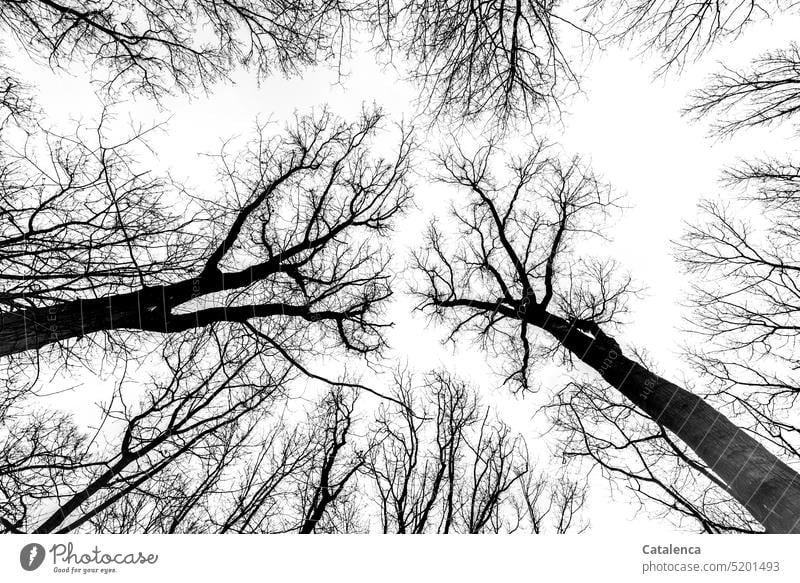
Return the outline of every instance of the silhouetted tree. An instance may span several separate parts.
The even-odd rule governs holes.
[[[26,0],[0,2],[0,29],[17,42],[17,50],[25,51],[52,66],[61,66],[72,62],[85,63],[109,90],[124,86],[154,98],[174,90],[207,89],[211,83],[228,75],[235,64],[251,65],[262,77],[274,70],[291,74],[306,66],[341,55],[346,49],[352,20],[358,20],[359,6],[336,0],[301,2],[294,0],[194,0],[187,2],[76,2],[72,0]]]
[[[395,375],[394,395],[399,404],[394,406],[384,406],[377,419],[376,437],[377,445],[372,451],[369,473],[375,482],[383,532],[418,534],[433,528],[448,534],[456,517],[457,501],[457,483],[460,478],[460,464],[465,448],[465,430],[475,422],[477,403],[465,384],[442,374],[435,373],[422,379],[422,391],[415,388],[413,375],[400,369]]]
[[[739,71],[727,68],[713,75],[705,87],[692,93],[690,105],[685,109],[690,115],[700,118],[712,114],[718,116],[714,131],[722,135],[727,135],[744,128],[777,123],[794,115],[800,110],[800,48],[793,43],[787,48],[768,52],[753,61],[748,69]],[[785,174],[777,172],[774,179],[778,179]]]
[[[669,432],[615,391],[597,382],[573,382],[558,393],[553,403],[548,406],[551,421],[560,433],[564,459],[570,463],[588,461],[590,468],[597,467],[615,489],[623,487],[633,494],[643,508],[658,517],[664,517],[681,527],[694,527],[703,532],[759,532],[763,529],[744,509],[727,494],[725,486],[709,468]]]
[[[382,128],[380,111],[364,112],[359,121],[348,125],[324,111],[316,117],[297,117],[284,136],[269,137],[264,126],[244,153],[220,153],[222,193],[212,201],[190,196],[182,187],[139,168],[132,152],[143,133],[121,143],[108,143],[103,128],[79,128],[74,137],[35,132],[18,148],[11,137],[3,144],[4,170],[0,178],[0,345],[5,372],[0,410],[4,449],[0,475],[2,525],[9,531],[64,532],[73,530],[183,532],[261,528],[241,524],[241,515],[218,519],[213,507],[224,503],[210,495],[229,472],[247,462],[251,436],[266,430],[253,419],[267,415],[296,374],[313,374],[302,365],[305,359],[342,350],[365,356],[383,347],[381,305],[390,295],[389,255],[376,244],[411,199],[406,179],[413,143],[401,128],[399,146],[388,159],[373,154],[373,136]],[[94,436],[77,426],[68,413],[40,410],[36,397],[38,375],[52,364],[94,363],[117,358],[120,387],[104,405],[103,420]],[[302,474],[311,495],[303,525],[318,522],[335,504],[345,483],[337,471],[347,427],[316,425],[325,434],[287,442],[289,469],[271,472]],[[158,368],[159,360],[167,364],[166,381],[154,378],[137,410],[126,368],[131,362]],[[151,511],[156,498],[164,520],[154,521]],[[174,476],[204,475],[200,483]],[[256,477],[267,470],[257,463],[251,468]],[[112,445],[98,451],[96,442],[108,439]],[[241,503],[261,508],[260,498]],[[340,399],[340,414],[352,409]],[[289,461],[297,452],[303,463]]]
[[[515,529],[507,524],[503,506],[506,500],[510,498],[511,490],[530,470],[527,453],[524,443],[520,437],[512,435],[510,429],[502,422],[493,424],[489,422],[489,411],[487,410],[477,427],[472,442],[466,442],[471,454],[464,486],[458,491],[459,499],[458,504],[461,526],[464,532],[470,533],[493,532],[497,533]]]
[[[707,393],[727,406],[753,433],[769,444],[786,459],[796,463],[800,455],[800,426],[792,409],[800,392],[800,381],[796,373],[796,344],[800,327],[797,317],[800,262],[795,250],[800,237],[798,222],[800,215],[796,189],[797,171],[791,163],[772,159],[743,163],[727,172],[726,181],[729,192],[739,193],[739,200],[704,201],[702,218],[689,227],[679,247],[679,257],[694,279],[694,292],[690,300],[696,311],[689,328],[699,339],[688,347],[690,361],[709,384]]]
[[[1,506],[6,532],[195,533],[365,532],[374,519],[383,532],[413,533],[566,532],[584,527],[577,517],[585,501],[585,488],[564,476],[534,475],[523,439],[493,417],[488,408],[479,416],[477,399],[470,387],[440,371],[424,376],[421,394],[411,388],[409,375],[397,376],[397,402],[383,407],[369,430],[354,431],[357,391],[338,385],[327,392],[309,412],[294,421],[288,410],[293,399],[286,389],[292,367],[288,362],[278,372],[265,373],[265,365],[276,356],[256,349],[244,338],[221,345],[222,337],[211,332],[212,341],[197,332],[191,341],[183,337],[163,354],[172,375],[144,387],[134,383],[119,387],[110,403],[102,407],[101,431],[92,436],[62,421],[75,435],[54,431],[47,442],[59,452],[36,451],[37,428],[28,422],[8,458],[17,463],[1,467],[0,484],[14,495]],[[407,405],[423,398],[425,405],[413,413]],[[404,409],[405,415],[394,414],[390,409]],[[128,404],[138,394],[139,405]]]
[[[563,475],[547,479],[535,475],[524,440],[501,421],[495,420],[489,408],[483,409],[471,386],[443,371],[431,372],[419,379],[404,369],[395,374],[394,394],[398,402],[383,406],[376,421],[370,460],[364,472],[374,483],[380,528],[385,533],[415,534],[424,533],[496,533],[523,530],[535,533],[550,531],[561,533],[574,529],[581,521],[573,519],[584,505],[585,491]]]
[[[582,28],[574,14],[556,3],[525,0],[493,0],[473,2],[460,1],[444,3],[427,0],[410,0],[406,2],[381,2],[371,16],[379,37],[391,51],[404,55],[409,63],[409,75],[420,88],[421,100],[426,110],[436,118],[470,120],[487,116],[503,125],[515,119],[536,119],[542,111],[556,108],[558,101],[576,85],[577,75],[568,57],[571,47],[572,35],[591,36],[590,32]],[[562,49],[562,36],[567,36],[567,49]]]
[[[49,440],[59,456],[37,448],[40,430],[25,417],[19,428],[15,463],[4,468],[2,480],[18,484],[41,483],[41,488],[19,487],[10,500],[17,513],[5,519],[18,530],[42,533],[67,532],[77,529],[130,494],[149,490],[153,479],[178,458],[213,459],[238,443],[247,425],[244,421],[259,411],[268,410],[290,374],[291,366],[253,366],[270,356],[259,351],[246,351],[246,339],[240,335],[221,338],[212,331],[209,336],[184,337],[166,346],[164,360],[170,372],[165,381],[154,379],[149,386],[119,387],[118,392],[103,408],[103,418],[94,436],[75,430],[65,434],[62,427],[73,427],[67,418],[50,418]],[[112,436],[111,445],[106,449],[100,444]],[[175,489],[171,499],[181,490]]]
[[[350,390],[349,395],[340,387],[336,387],[326,396],[320,416],[316,423],[316,433],[317,453],[312,471],[299,485],[303,519],[299,532],[303,534],[318,532],[348,532],[357,527],[352,512],[356,506],[350,503],[355,494],[352,490],[345,490],[355,482],[354,478],[366,463],[366,453],[362,451],[348,452],[347,448],[354,419],[354,411],[357,395]]]
[[[658,68],[661,73],[674,69],[681,69],[686,63],[702,55],[718,42],[738,37],[749,24],[770,18],[786,9],[778,0],[715,1],[663,0],[650,1],[640,0],[617,0],[610,2],[595,1],[588,3],[589,13],[587,17],[602,34],[604,40],[623,42],[633,41],[648,51],[656,51],[664,57],[664,63]]]
[[[99,130],[96,144],[90,146],[80,138],[48,140],[40,156],[28,149],[8,160],[0,184],[0,208],[4,218],[0,235],[0,310],[0,355],[7,356],[74,340],[120,329],[162,334],[181,332],[218,322],[281,321],[282,325],[264,333],[275,341],[293,335],[292,321],[301,320],[333,334],[344,347],[363,354],[381,347],[381,323],[372,317],[390,294],[385,258],[369,236],[385,234],[410,198],[406,179],[412,143],[404,131],[394,159],[373,158],[367,153],[382,116],[379,112],[365,112],[359,121],[348,125],[324,111],[319,117],[298,117],[285,137],[269,137],[262,131],[250,150],[235,157],[222,153],[223,194],[215,201],[205,201],[205,212],[187,217],[172,212],[176,203],[167,203],[169,184],[135,168],[121,145],[108,145]]]
[[[137,152],[149,129],[111,140],[104,120],[66,136],[47,129],[24,80],[0,63],[0,361],[6,374],[0,386],[0,528],[7,532],[357,532],[377,522],[382,532],[580,532],[587,487],[563,471],[549,478],[535,472],[524,440],[483,407],[469,385],[439,370],[421,378],[398,371],[389,396],[356,382],[323,378],[307,363],[327,355],[377,356],[385,346],[383,308],[393,292],[385,237],[410,202],[412,137],[400,126],[394,150],[384,156],[377,136],[385,126],[380,111],[364,111],[358,121],[346,124],[326,111],[296,118],[279,137],[262,125],[247,149],[219,153],[220,194],[203,198],[148,170]],[[415,288],[422,309],[451,324],[451,340],[471,332],[504,365],[505,383],[522,392],[533,384],[531,368],[538,360],[582,361],[610,385],[574,381],[548,410],[562,438],[565,460],[587,460],[662,514],[710,532],[799,531],[800,482],[789,464],[798,456],[800,425],[791,411],[798,394],[794,351],[797,329],[798,164],[790,158],[743,161],[726,174],[726,186],[743,191],[742,201],[703,203],[704,221],[690,227],[680,249],[681,260],[698,278],[692,331],[704,340],[689,356],[708,388],[702,397],[666,380],[612,337],[636,288],[613,261],[594,257],[591,240],[602,236],[617,202],[610,189],[577,158],[563,162],[545,144],[511,161],[504,175],[495,169],[499,146],[490,140],[472,155],[455,148],[441,155],[442,179],[467,195],[454,210],[458,241],[435,222],[415,262],[425,282]],[[207,88],[242,63],[263,78],[275,70],[285,74],[345,56],[351,32],[368,23],[380,46],[405,57],[425,109],[436,121],[488,121],[492,131],[557,108],[579,79],[570,56],[572,40],[642,41],[665,56],[660,73],[677,67],[783,8],[776,2],[590,2],[585,17],[558,3],[486,1],[468,3],[259,0],[112,3],[28,0],[0,2],[0,29],[16,48],[53,67],[87,65],[108,94],[123,89],[156,99],[170,92]],[[719,116],[713,130],[722,135],[791,118],[798,110],[798,48],[768,52],[743,70],[725,69],[692,96],[687,112],[698,117]],[[101,403],[98,427],[85,429],[66,408],[43,406],[37,395],[44,371],[109,362],[119,365],[117,384]],[[298,376],[328,385],[314,408],[296,415],[290,385]],[[366,391],[384,398],[372,423],[359,423],[357,396]],[[133,363],[157,370],[146,383],[126,369]],[[737,219],[738,203],[758,211],[758,221]]]
[[[497,147],[491,143],[471,155],[452,149],[441,156],[442,180],[456,186],[470,198],[453,212],[460,230],[455,244],[433,223],[429,229],[427,246],[416,255],[416,263],[424,280],[416,290],[420,309],[452,324],[453,334],[476,332],[490,349],[502,355],[510,368],[506,380],[525,390],[529,385],[528,373],[533,355],[559,355],[569,362],[578,359],[601,376],[643,412],[689,446],[718,477],[730,493],[770,532],[797,532],[800,528],[800,482],[796,472],[768,449],[699,396],[667,380],[624,354],[618,342],[603,330],[617,323],[632,290],[629,277],[620,277],[612,262],[593,258],[590,248],[577,249],[581,238],[601,234],[605,217],[615,202],[608,188],[575,158],[565,164],[539,144],[530,155],[511,159],[507,182],[498,174],[494,165]],[[539,349],[530,339],[535,330],[543,332]]]
[[[352,390],[334,386],[304,418],[294,423],[287,417],[281,417],[269,428],[268,439],[251,441],[254,449],[247,461],[235,468],[236,480],[226,489],[218,487],[208,504],[211,509],[208,532],[266,533],[275,532],[356,532],[362,530],[359,515],[362,509],[354,500],[358,493],[351,487],[364,462],[364,453],[355,449],[357,436],[353,435],[354,410],[358,395]]]

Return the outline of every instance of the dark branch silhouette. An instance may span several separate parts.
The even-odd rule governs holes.
[[[43,159],[27,149],[19,153],[2,179],[3,231],[0,235],[0,263],[3,267],[0,322],[0,355],[11,355],[106,332],[128,330],[163,334],[181,332],[218,322],[281,321],[282,335],[292,335],[291,321],[302,320],[333,334],[345,348],[362,353],[380,349],[384,324],[375,318],[390,293],[387,257],[374,246],[371,235],[383,236],[410,199],[405,177],[413,142],[404,131],[393,159],[371,158],[367,152],[382,119],[379,112],[367,112],[354,124],[343,123],[324,111],[319,117],[299,117],[284,137],[269,138],[262,132],[250,151],[236,157],[221,155],[228,200],[207,201],[196,218],[175,217],[165,203],[168,185],[135,168],[119,146],[107,146],[99,130],[98,144],[92,148],[77,138],[48,141]]]
[[[617,323],[631,289],[630,279],[616,275],[612,264],[591,257],[589,250],[577,251],[573,234],[598,235],[613,201],[607,189],[577,160],[564,165],[539,145],[529,156],[511,160],[508,183],[496,178],[494,147],[488,146],[471,156],[455,150],[442,155],[443,180],[455,185],[470,198],[454,212],[461,230],[454,246],[438,228],[430,227],[427,246],[415,256],[423,281],[415,291],[420,300],[419,308],[450,324],[454,334],[475,332],[490,349],[504,356],[510,369],[506,380],[525,390],[529,385],[528,372],[534,348],[532,333],[541,330],[542,353],[560,352],[569,360],[576,359],[587,365],[649,417],[680,439],[715,473],[731,495],[770,532],[797,532],[800,528],[800,482],[795,471],[754,438],[697,395],[669,381],[624,354],[618,342],[602,330]]]
[[[762,532],[762,528],[746,511],[727,494],[725,487],[713,472],[686,447],[675,439],[672,434],[610,388],[594,382],[571,383],[560,392],[548,410],[550,419],[563,441],[563,456],[568,462],[582,464],[586,459],[590,468],[597,467],[609,480],[610,487],[616,489],[624,486],[638,501],[642,508],[656,517],[668,519],[680,528],[690,527],[702,532],[714,533],[729,532]]]
[[[543,111],[557,109],[559,100],[577,85],[577,75],[567,56],[569,50],[561,47],[565,35],[568,46],[574,35],[591,36],[590,32],[583,29],[559,5],[535,0],[495,0],[472,2],[461,1],[445,3],[428,0],[412,0],[395,6],[387,2],[372,14],[375,27],[389,49],[404,54],[410,63],[409,75],[420,87],[421,101],[433,118],[472,120],[486,115],[502,125],[517,119],[535,120]]]
[[[726,202],[707,201],[702,205],[703,217],[689,228],[679,246],[679,258],[694,278],[695,285],[691,303],[696,310],[689,329],[700,339],[688,347],[691,361],[711,382],[708,391],[725,402],[746,421],[752,432],[770,443],[788,459],[795,461],[800,453],[800,429],[792,410],[800,393],[794,350],[800,327],[797,317],[800,262],[796,249],[799,239],[798,168],[790,162],[768,159],[741,164],[728,171],[726,181],[731,191],[739,194],[739,199]]]
[[[419,379],[408,371],[400,370],[395,374],[394,387],[396,397],[403,405],[385,405],[377,418],[370,457],[364,473],[374,482],[380,528],[385,533],[413,534],[428,533],[507,533],[522,530],[533,533],[548,532],[560,533],[585,528],[578,516],[585,500],[586,490],[564,476],[543,477],[535,474],[524,440],[501,421],[495,420],[489,408],[484,409],[470,386],[442,371],[434,371]]]
[[[717,1],[661,0],[652,1],[636,0],[618,0],[611,2],[593,1],[589,3],[589,20],[601,22],[595,27],[605,30],[603,36],[612,41],[623,42],[633,40],[646,51],[657,51],[665,60],[659,68],[659,73],[682,68],[687,62],[692,61],[704,54],[719,42],[736,38],[752,23],[767,19],[781,11],[782,5],[774,0]]]
[[[157,98],[173,90],[208,89],[212,83],[227,76],[236,64],[251,65],[262,78],[274,70],[287,74],[342,54],[347,48],[351,20],[358,19],[359,7],[335,0],[304,2],[292,0],[194,0],[187,2],[77,2],[70,0],[26,0],[0,2],[0,28],[17,41],[19,49],[56,67],[84,62],[107,89],[123,87]]]
[[[769,52],[756,59],[747,70],[739,71],[726,68],[712,76],[706,86],[692,94],[690,104],[685,111],[691,116],[701,118],[715,113],[714,132],[724,136],[748,127],[772,125],[791,118],[800,110],[800,48],[794,43],[788,48]]]

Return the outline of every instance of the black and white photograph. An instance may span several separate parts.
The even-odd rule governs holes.
[[[0,0],[0,534],[0,581],[201,581],[205,580],[470,581],[601,580],[800,581],[800,515],[800,2],[776,0]]]

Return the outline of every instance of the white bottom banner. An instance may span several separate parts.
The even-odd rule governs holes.
[[[800,559],[797,554],[800,538],[791,535],[769,536],[684,536],[647,538],[640,536],[444,536],[350,535],[346,536],[250,535],[197,535],[191,536],[124,535],[44,536],[13,535],[0,538],[0,581],[105,581],[112,582],[203,581],[338,581],[371,582],[448,581],[488,582],[509,581],[660,581],[667,580],[774,583],[800,580]]]

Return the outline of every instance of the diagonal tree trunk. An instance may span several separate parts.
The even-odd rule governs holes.
[[[442,318],[452,308],[456,323],[449,338],[479,324],[478,334],[495,344],[488,335],[507,322],[520,322],[519,334],[512,341],[521,358],[514,373],[507,378],[526,388],[531,353],[528,329],[534,326],[552,335],[565,349],[594,370],[655,422],[676,435],[721,479],[730,495],[770,532],[781,533],[800,532],[800,475],[704,400],[626,357],[616,342],[605,334],[594,321],[557,316],[547,310],[556,297],[564,313],[584,313],[602,321],[613,321],[632,291],[629,279],[615,282],[613,262],[585,263],[594,266],[584,274],[565,265],[584,262],[569,246],[571,237],[588,233],[602,236],[607,211],[617,206],[612,191],[575,157],[566,165],[537,145],[528,157],[510,162],[513,176],[505,186],[492,173],[493,147],[487,146],[467,155],[457,147],[441,156],[442,180],[470,193],[469,213],[455,208],[452,213],[459,225],[459,242],[452,242],[432,224],[424,247],[414,258],[425,276],[425,283],[415,292],[424,299],[418,308],[429,309]],[[534,290],[541,285],[544,293],[538,296]]]
[[[698,455],[726,484],[728,492],[748,510],[765,528],[768,533],[800,533],[800,475],[724,415],[695,394],[663,378],[623,355],[618,345],[595,326],[591,335],[586,326],[572,324],[564,319],[544,312],[526,316],[527,321],[553,335],[564,348],[601,375],[603,379],[618,390],[651,418],[675,434]]]
[[[230,306],[225,305],[183,313],[173,313],[175,308],[193,299],[221,291],[238,289],[257,279],[247,272],[231,274],[221,274],[182,280],[172,284],[142,288],[138,290],[99,298],[79,299],[55,305],[0,314],[0,357],[41,348],[48,345],[98,332],[125,329],[165,333],[172,333],[205,326],[215,322],[244,322],[251,318],[261,318],[273,316],[292,316],[314,321],[328,319],[340,321],[357,316],[365,307],[355,306],[341,311],[313,310],[310,304],[270,303]]]
[[[103,330],[134,328],[140,329],[149,324],[153,326],[157,318],[164,324],[166,315],[163,308],[157,309],[157,303],[151,299],[152,293],[138,292],[119,294],[103,298],[81,299],[50,306],[17,311],[0,314],[0,357],[36,349],[71,338],[77,338]]]
[[[29,350],[35,350],[50,344],[106,330],[125,329],[147,330],[160,332],[177,331],[178,327],[171,309],[193,298],[222,289],[222,285],[209,279],[194,278],[180,281],[173,284],[143,288],[130,292],[115,294],[100,298],[78,299],[54,305],[4,313],[0,313],[0,356],[5,356]]]

